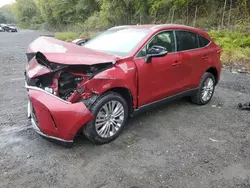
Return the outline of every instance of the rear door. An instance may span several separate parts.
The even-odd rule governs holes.
[[[205,44],[206,44],[198,34],[188,31],[176,31],[177,49],[178,52],[180,52],[181,60],[181,64],[179,67],[179,72],[180,78],[179,76],[180,83],[179,81],[180,86],[179,87],[183,88],[185,90],[191,89],[199,87],[199,83],[201,78],[204,73],[208,68],[211,62],[209,52]]]

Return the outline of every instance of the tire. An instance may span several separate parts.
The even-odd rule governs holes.
[[[216,86],[215,82],[216,84],[215,78],[211,73],[207,72],[202,76],[202,79],[201,79],[199,88],[196,94],[191,97],[191,101],[196,104],[200,105],[204,105],[208,104],[211,100],[213,96],[215,89],[215,84]],[[213,85],[210,87],[208,88],[212,88],[211,92],[210,89],[208,92],[210,93],[209,96],[205,97],[202,97],[205,95],[203,95],[205,83],[206,85],[208,80],[209,81],[211,80],[213,81]]]
[[[122,130],[124,125],[126,122],[128,118],[128,105],[126,101],[122,96],[115,92],[108,92],[98,98],[92,106],[90,110],[95,117],[95,118],[86,124],[83,128],[83,134],[90,140],[95,144],[104,144],[108,143],[112,141],[118,137]],[[113,126],[111,127],[113,128],[108,128],[108,131],[104,131],[104,132],[108,132],[108,134],[112,134],[107,137],[101,136],[100,133],[102,129],[103,129],[107,122],[98,129],[96,125],[96,121],[105,121],[102,119],[100,119],[96,116],[99,116],[98,112],[99,114],[104,113],[99,117],[101,118],[102,117],[103,118],[104,116],[108,119],[106,111],[104,107],[109,104],[113,103],[110,107],[110,105],[108,107],[112,109],[113,104],[117,104],[116,106],[114,105],[114,109],[115,109],[119,106],[118,110],[110,110],[114,113],[111,114],[113,114],[120,111],[120,108],[124,110],[122,114],[124,115],[124,116],[123,120],[120,120],[120,115],[118,120],[116,119],[118,122],[123,121],[120,123],[116,124],[116,125],[120,124],[118,130],[116,130],[114,124],[113,124],[115,121],[112,123],[108,123],[109,127]],[[114,135],[112,131],[109,131],[109,129],[115,131]]]

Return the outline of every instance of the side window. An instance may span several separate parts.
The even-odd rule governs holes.
[[[210,42],[210,40],[206,39],[206,38],[199,35],[199,43],[200,47],[203,47],[207,46]]]
[[[138,58],[141,57],[145,57],[147,54],[147,46],[144,46],[141,50],[137,55],[136,57]]]
[[[177,51],[175,49],[175,40],[174,36],[173,31],[165,31],[163,32],[162,32],[153,37],[147,45],[141,49],[142,50],[138,53],[137,57],[142,57],[146,56],[147,52],[147,50],[151,48],[151,47],[155,45],[165,47],[166,49],[169,53]]]
[[[191,32],[185,31],[176,31],[177,48],[177,51],[181,51],[194,49],[199,48],[199,46],[197,34]]]

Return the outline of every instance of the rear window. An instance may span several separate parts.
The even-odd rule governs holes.
[[[176,31],[177,46],[177,50],[179,51],[183,51],[188,50],[199,48],[199,46],[197,34],[191,32],[185,31]]]
[[[199,43],[200,47],[204,47],[208,45],[210,42],[211,41],[205,38],[206,37],[199,36]]]

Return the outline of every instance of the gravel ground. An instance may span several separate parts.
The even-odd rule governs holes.
[[[28,44],[42,33],[28,30],[17,33],[0,33],[0,156],[0,188],[7,188],[31,187],[48,188],[53,187],[57,188],[72,187],[97,188],[161,188],[166,187],[189,188],[193,187],[204,188],[209,187],[236,188],[250,188],[250,112],[237,110],[237,103],[250,101],[250,77],[223,71],[221,81],[216,90],[213,100],[206,106],[198,106],[191,104],[185,100],[180,100],[157,108],[132,119],[128,124],[118,139],[107,145],[95,146],[83,137],[77,137],[74,148],[68,149],[44,140],[33,131],[26,117],[26,108],[27,98],[24,86],[23,73],[26,62],[25,52]]]

